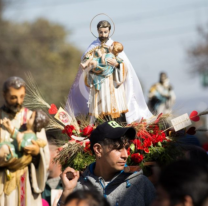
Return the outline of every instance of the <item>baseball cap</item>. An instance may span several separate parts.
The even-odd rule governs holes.
[[[118,122],[113,121],[109,121],[97,126],[97,128],[96,129],[92,131],[90,138],[90,142],[92,146],[96,143],[100,141],[101,141],[106,138],[111,139],[117,139],[125,135],[127,137],[130,139],[135,139],[136,131],[133,127],[126,127],[124,128],[117,123]]]

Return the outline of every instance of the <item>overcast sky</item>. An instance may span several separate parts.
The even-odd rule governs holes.
[[[147,96],[148,90],[152,84],[158,81],[159,72],[163,71],[167,72],[176,94],[178,102],[178,107],[186,107],[186,101],[190,103],[190,99],[195,98],[197,107],[204,109],[208,104],[208,88],[203,89],[201,85],[199,76],[193,77],[188,72],[190,66],[187,61],[187,56],[186,52],[188,48],[200,40],[196,30],[197,25],[204,25],[208,24],[208,0],[148,0],[106,0],[104,1],[98,0],[38,0],[34,1],[30,0],[19,0],[12,4],[5,10],[4,17],[11,20],[19,22],[28,21],[33,21],[40,17],[43,17],[54,22],[58,22],[67,28],[71,33],[67,39],[79,48],[84,51],[95,38],[90,34],[89,25],[91,20],[97,13],[106,13],[112,18],[116,26],[115,32],[112,38],[120,42],[124,45],[124,49],[134,68],[144,88],[145,96]],[[93,31],[96,35],[96,25],[99,20],[104,19],[109,20],[104,16],[95,19],[92,25]]]

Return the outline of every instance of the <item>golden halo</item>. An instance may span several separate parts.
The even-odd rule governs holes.
[[[90,23],[90,31],[94,37],[99,38],[93,34],[91,27],[93,21],[97,16],[101,15],[105,15],[106,16],[112,21],[114,28],[113,32],[110,36],[110,37],[114,34],[115,30],[115,25],[113,21],[107,14],[103,13],[100,13],[95,16],[93,18]]]

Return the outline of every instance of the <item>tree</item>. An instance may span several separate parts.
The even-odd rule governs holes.
[[[194,45],[188,50],[188,54],[189,60],[191,64],[192,69],[192,73],[197,74],[195,73],[202,75],[202,77],[206,80],[208,73],[208,25],[207,23],[207,27],[203,28],[202,27],[198,27],[198,32],[200,37],[200,41]],[[205,83],[208,85],[208,80],[207,83],[205,82],[204,81],[204,86],[206,86]]]
[[[52,23],[44,19],[39,19],[31,23],[26,22],[21,24],[17,24],[7,21],[3,21],[0,25],[0,70],[1,72],[0,81],[3,82],[10,76],[19,76],[25,79],[25,72],[31,72],[37,84],[42,92],[42,94],[49,103],[59,104],[60,102],[64,103],[69,91],[71,85],[74,79],[78,69],[78,65],[80,61],[81,53],[78,49],[66,41],[67,33],[65,29],[60,25]]]

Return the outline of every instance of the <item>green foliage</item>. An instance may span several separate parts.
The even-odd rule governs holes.
[[[166,144],[166,146],[163,142],[163,146],[161,145],[156,146],[154,147],[150,147],[149,149],[149,153],[145,154],[145,162],[150,162],[154,161],[160,164],[165,165],[169,164],[170,163],[178,158],[182,155],[182,151],[181,153],[180,147],[176,147],[173,143]]]
[[[66,165],[64,165],[62,169],[64,170],[68,166],[73,168],[74,169],[79,171],[83,171],[88,165],[94,162],[95,162],[95,156],[88,153],[80,152],[79,151],[76,155],[76,157],[71,161],[70,165],[66,163]]]
[[[4,21],[0,23],[0,69],[1,73],[0,78],[1,83],[0,87],[2,87],[2,83],[10,76],[19,76],[25,79],[25,72],[31,72],[45,100],[49,103],[54,103],[57,105],[64,103],[77,72],[80,61],[81,53],[78,49],[65,40],[68,38],[68,34],[62,25],[52,23],[44,19],[39,19],[34,22],[28,23],[16,24]]]

